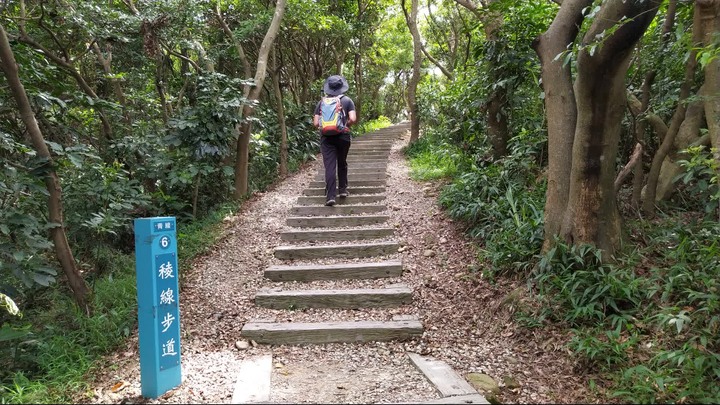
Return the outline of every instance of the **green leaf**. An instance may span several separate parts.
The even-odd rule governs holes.
[[[14,340],[27,336],[30,332],[29,325],[25,328],[19,329],[21,328],[14,328],[6,324],[4,324],[0,329],[0,342]]]

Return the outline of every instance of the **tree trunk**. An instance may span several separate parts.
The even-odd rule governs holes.
[[[696,58],[697,54],[696,48],[702,39],[700,28],[700,9],[696,6],[694,10],[693,19],[693,48],[685,64],[685,71],[684,80],[681,86],[677,106],[669,125],[667,133],[662,139],[662,143],[654,155],[650,169],[647,177],[647,181],[643,198],[643,212],[649,217],[654,217],[655,213],[655,205],[657,194],[657,188],[660,172],[665,158],[671,151],[680,128],[686,116],[687,108],[686,101],[690,95],[695,73],[697,62]]]
[[[507,88],[499,87],[491,94],[487,104],[487,126],[488,135],[492,148],[492,153],[495,160],[500,159],[506,156],[508,152],[507,148],[509,139],[509,134],[507,108]],[[491,73],[491,81],[496,82],[500,81],[500,77]]]
[[[573,147],[568,206],[563,222],[561,233],[566,242],[574,244],[590,243],[601,249],[610,257],[619,245],[621,236],[620,216],[616,204],[616,196],[614,190],[615,167],[626,95],[625,77],[634,46],[643,35],[658,9],[660,0],[638,2],[619,0],[605,1],[583,40],[583,49],[579,52],[577,67],[578,74],[575,85],[575,93],[578,113]],[[598,35],[614,28],[625,17],[629,17],[591,53],[590,48]]]
[[[254,81],[254,86],[250,91],[248,98],[248,102],[253,103],[258,100],[266,77],[268,56],[278,32],[285,10],[286,0],[277,0],[273,18],[264,38],[259,50],[255,76]],[[241,126],[241,132],[238,140],[236,161],[235,168],[235,186],[234,197],[239,200],[248,194],[249,145],[251,130],[251,123],[247,120],[254,112],[254,108],[251,103],[243,107],[243,117],[245,121]]]
[[[533,47],[538,55],[542,66],[542,81],[547,118],[548,136],[548,177],[544,215],[545,251],[551,246],[555,235],[559,235],[565,210],[568,202],[573,143],[576,124],[577,110],[573,88],[570,63],[564,63],[564,58],[559,56],[576,40],[583,17],[582,10],[592,4],[592,0],[566,0],[547,31],[538,37],[533,43]]]
[[[420,78],[421,56],[422,56],[420,35],[417,26],[418,0],[411,0],[411,11],[408,15],[405,5],[405,0],[402,0],[402,8],[405,15],[407,24],[411,33],[413,40],[413,64],[412,75],[409,82],[407,94],[409,111],[411,120],[411,133],[409,143],[411,144],[419,139],[420,126],[419,109],[416,96],[417,88]]]
[[[277,53],[275,49],[273,49],[273,87],[277,106],[276,107],[281,138],[280,141],[280,151],[279,174],[282,179],[288,174],[288,142],[282,91],[280,85],[281,73],[277,63]]]
[[[705,99],[705,112],[711,147],[714,148],[714,156],[720,167],[720,64],[716,56],[704,68],[706,92],[711,96]],[[697,5],[701,8],[703,41],[703,46],[710,47],[713,43],[713,37],[720,33],[720,0],[698,0]],[[720,179],[720,172],[717,174]],[[718,212],[720,215],[720,206]]]
[[[678,130],[673,143],[669,151],[662,162],[656,185],[655,201],[659,201],[667,199],[674,193],[676,184],[675,180],[676,176],[683,172],[683,168],[676,161],[689,158],[679,152],[697,143],[700,138],[700,129],[703,125],[705,121],[702,101],[694,101],[687,108],[683,121]],[[701,88],[699,94],[702,98],[705,93]]]
[[[492,154],[495,159],[501,159],[507,155],[507,145],[509,140],[508,109],[508,89],[503,85],[497,87],[489,94],[486,106],[486,117],[488,137],[492,146]],[[483,18],[484,30],[486,41],[497,43],[498,34],[502,26],[503,21],[503,17],[500,13],[494,12],[489,12]],[[494,84],[502,82],[503,77],[503,73],[496,65],[496,61],[491,59],[489,69],[489,82]],[[489,5],[498,0],[490,0],[486,3]]]
[[[22,120],[26,127],[32,143],[39,157],[46,159],[47,172],[45,182],[49,195],[48,202],[49,222],[56,225],[49,229],[53,241],[57,258],[67,278],[77,304],[85,312],[89,314],[89,306],[88,299],[90,292],[84,280],[80,274],[74,257],[65,233],[63,214],[62,191],[59,179],[55,170],[53,160],[33,112],[23,85],[20,80],[18,73],[18,68],[3,25],[0,24],[0,67],[7,79],[10,91],[17,104]]]
[[[638,111],[634,113],[631,107],[631,113],[635,118],[635,139],[638,144],[645,146],[645,137],[647,124],[647,120],[636,118],[641,114],[647,112],[649,106],[650,96],[650,92],[652,84],[657,73],[654,70],[647,73],[642,85],[642,100]],[[640,208],[642,189],[644,182],[644,168],[641,154],[640,160],[634,169],[633,178],[632,205],[636,208]]]

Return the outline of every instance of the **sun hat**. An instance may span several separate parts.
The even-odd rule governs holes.
[[[336,96],[342,94],[348,90],[349,85],[345,78],[339,75],[332,75],[327,78],[323,86],[323,90],[327,95],[332,96]]]

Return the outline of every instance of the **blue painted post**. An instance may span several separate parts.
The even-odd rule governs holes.
[[[134,220],[138,307],[141,390],[142,396],[148,398],[156,398],[181,384],[180,345],[180,327],[176,222],[174,217],[153,217],[151,218],[139,218]]]

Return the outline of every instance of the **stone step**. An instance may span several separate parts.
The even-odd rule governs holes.
[[[386,180],[389,176],[384,172],[382,173],[368,173],[352,174],[348,174],[348,180],[352,179],[354,181],[373,181]],[[325,179],[324,174],[317,173],[315,177],[315,181],[324,181]]]
[[[370,204],[383,202],[387,197],[383,194],[377,194],[357,195],[351,194],[345,198],[340,197],[336,198],[336,202],[341,205],[354,204]],[[323,205],[326,199],[324,193],[324,189],[322,189],[322,194],[315,196],[304,196],[298,197],[297,202],[298,205]]]
[[[289,231],[281,232],[280,236],[282,240],[291,242],[296,241],[339,241],[362,240],[376,239],[388,237],[394,235],[394,228],[365,228],[345,229],[323,230],[297,231]]]
[[[410,303],[412,299],[412,290],[406,286],[398,286],[389,288],[367,289],[310,290],[275,291],[271,290],[262,290],[255,295],[255,304],[261,307],[276,309],[328,308],[349,309],[389,307],[395,307]]]
[[[344,216],[322,217],[287,217],[286,222],[287,226],[306,228],[322,228],[329,227],[334,228],[349,227],[366,226],[382,224],[389,220],[389,215],[362,215],[360,216]]]
[[[382,186],[366,187],[351,187],[353,186],[347,188],[350,196],[356,195],[360,195],[377,194],[385,193],[386,189]],[[321,187],[311,188],[304,189],[302,193],[305,196],[325,196],[324,182]],[[324,204],[324,199],[322,201]]]
[[[393,254],[397,252],[400,246],[397,241],[391,241],[387,242],[381,242],[354,244],[301,246],[279,246],[274,249],[274,256],[279,259],[288,260],[304,259],[333,258],[339,259],[346,258],[363,258]]]
[[[295,206],[290,209],[290,214],[296,216],[322,216],[343,215],[374,214],[383,212],[387,210],[386,205],[336,205],[334,206]]]
[[[387,184],[385,180],[363,180],[355,181],[351,177],[347,180],[350,184],[348,189],[351,193],[352,187],[383,187]],[[323,181],[314,180],[309,182],[308,188],[325,188],[325,182]]]
[[[258,343],[279,345],[284,344],[292,345],[338,343],[360,343],[377,341],[405,340],[423,336],[423,327],[420,321],[416,320],[408,321],[360,321],[338,322],[300,323],[295,322],[285,323],[249,322],[244,325],[241,331],[242,338],[254,340]]]
[[[389,278],[401,276],[403,269],[401,260],[392,260],[386,261],[366,263],[357,263],[322,265],[276,265],[268,267],[264,272],[264,276],[273,281],[300,281],[305,282],[323,280],[364,279]]]

